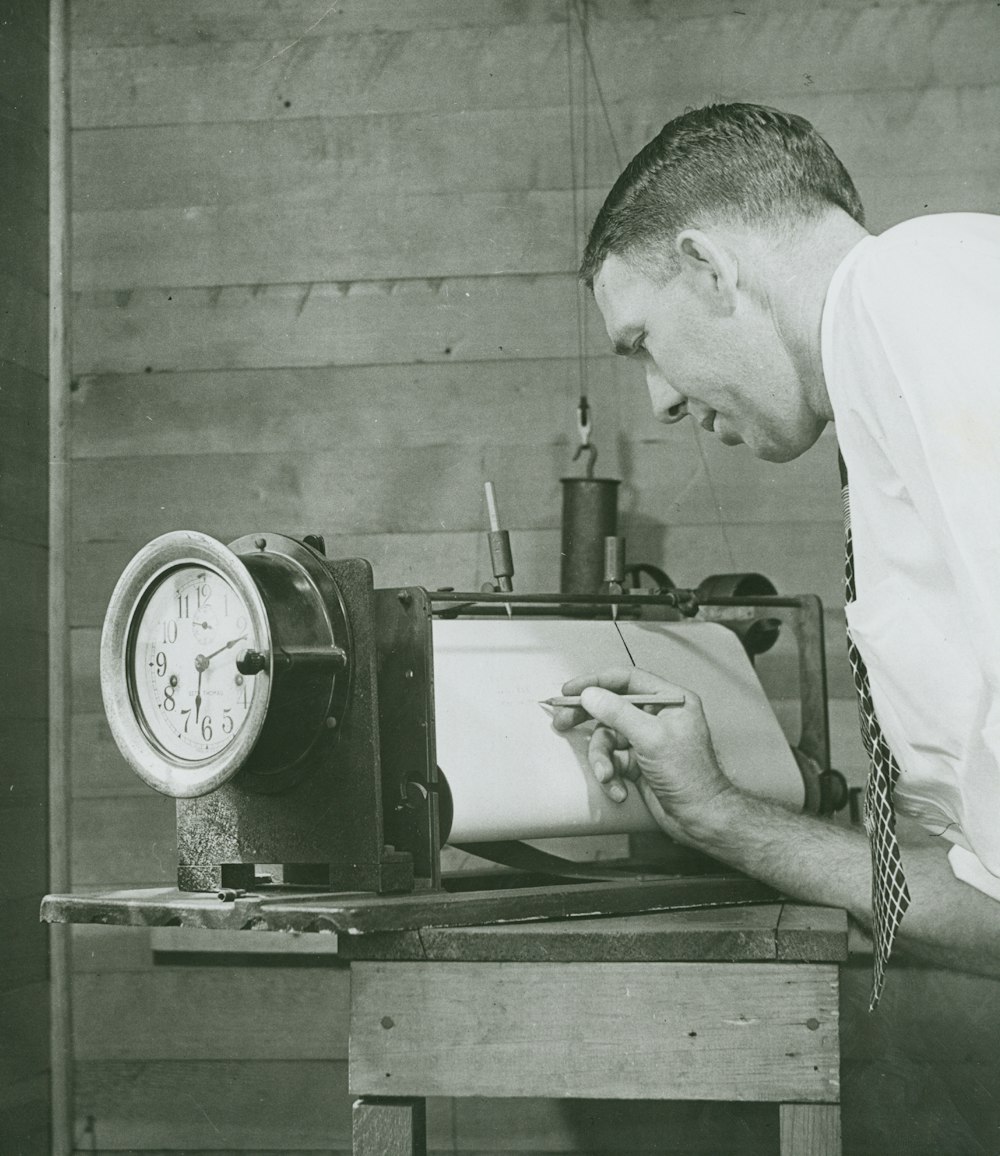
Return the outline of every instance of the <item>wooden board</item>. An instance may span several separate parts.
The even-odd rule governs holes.
[[[75,1053],[79,1060],[328,1060],[345,1058],[349,980],[347,968],[161,968],[148,972],[79,973],[73,980]],[[258,994],[266,989],[266,1021],[262,1021]]]
[[[254,18],[220,22],[217,12],[200,13],[191,2],[171,5],[155,22],[127,30],[104,19],[103,30],[90,14],[77,36],[73,65],[74,126],[228,120],[356,112],[440,111],[452,108],[538,107],[563,102],[566,94],[564,9],[548,4],[521,8],[515,21],[458,20],[440,4],[420,6],[437,10],[436,18],[421,25],[414,8],[399,28],[373,22],[344,35],[344,24],[327,10],[299,20],[286,8],[284,29],[271,22],[271,36]],[[719,94],[720,76],[727,95],[807,97],[812,93],[993,83],[997,31],[988,9],[972,3],[912,5],[828,4],[815,9],[796,8],[787,2],[741,12],[723,4],[674,6],[650,19],[650,8],[630,12],[621,5],[607,5],[607,18],[589,22],[592,49],[609,103],[672,99],[677,112],[692,101]],[[437,84],[425,61],[445,57],[456,61],[447,85]],[[713,60],[715,90],[705,72],[704,60]],[[124,78],[118,87],[102,83],[109,73]],[[884,45],[899,46],[887,60]],[[762,76],[761,59],[770,65]]]
[[[205,1060],[188,1057],[183,1060],[86,1060],[78,1065],[76,1096],[76,1135],[87,1135],[87,1119],[92,1121],[90,1132],[98,1149],[140,1151],[156,1148],[168,1137],[174,1150],[285,1151],[299,1148],[313,1150],[350,1149],[350,1105],[345,1060]]]
[[[41,918],[50,923],[93,923],[145,927],[169,926],[265,932],[333,932],[353,935],[436,926],[458,926],[648,912],[775,902],[776,892],[757,881],[736,874],[630,877],[625,874],[615,879],[507,887],[485,876],[477,890],[433,891],[378,895],[368,892],[309,892],[276,886],[237,896],[232,902],[220,900],[214,893],[179,892],[173,887],[141,887],[112,890],[94,888],[45,896]]]
[[[246,284],[230,285],[209,281],[210,288],[146,289],[82,293],[75,302],[74,365],[76,373],[141,372],[164,369],[183,370],[501,360],[576,356],[575,305],[577,289],[574,275],[412,279],[347,283]],[[594,352],[607,354],[607,338],[603,333],[593,342]],[[198,283],[195,270],[188,273]]]
[[[616,1098],[835,1101],[839,1098],[836,968],[828,965],[726,964],[621,964],[357,963],[352,966],[350,1085],[354,1093],[372,1095],[598,1096]]]
[[[77,1083],[77,1136],[95,1140],[98,1152],[135,1151],[155,1153],[167,1137],[191,1156],[204,1152],[235,1151],[254,1156],[271,1153],[317,1152],[350,1152],[351,1097],[347,1090],[347,1067],[345,1061],[188,1061],[86,1061],[79,1065]],[[430,1151],[494,1154],[499,1150],[618,1154],[626,1152],[715,1156],[737,1142],[741,1152],[769,1156],[777,1150],[778,1114],[770,1105],[684,1102],[519,1100],[513,1113],[509,1101],[432,1098],[426,1102]]]
[[[237,216],[228,202],[220,207],[99,211],[76,217],[74,242],[80,270],[76,285],[80,291],[135,287],[370,281],[375,279],[444,276],[563,273],[576,267],[576,254],[571,227],[571,194],[564,192],[434,193],[393,196],[389,190],[338,192],[323,188],[315,201],[282,197],[242,205]],[[161,237],[154,262],[150,260],[149,236]]]
[[[250,369],[82,376],[72,397],[73,457],[79,459],[185,454],[305,452],[359,444],[407,449],[420,446],[544,445],[562,439],[569,473],[576,435],[573,408],[579,388],[579,368],[573,359],[544,358],[536,360],[361,366]],[[654,421],[643,384],[629,381],[640,405],[619,406],[619,361],[609,356],[590,362],[591,400],[606,425],[627,413],[632,436],[660,438],[668,431]],[[199,420],[184,430],[182,447],[178,443],[178,417],[196,411]],[[609,463],[615,464],[615,446],[606,446]]]
[[[629,962],[753,960],[840,960],[846,958],[847,924],[843,911],[799,907],[787,904],[636,915],[620,918],[458,928],[422,927],[417,938],[388,934],[357,937],[341,941],[341,955],[353,959],[495,962]]]
[[[144,794],[77,799],[73,805],[73,836],[71,852],[71,877],[73,887],[90,887],[106,885],[110,879],[133,885],[176,882],[177,867],[175,801],[148,789]]]
[[[389,31],[428,27],[451,28],[462,25],[500,27],[510,23],[541,23],[564,19],[564,7],[560,0],[534,0],[530,5],[513,7],[505,0],[483,0],[472,6],[464,0],[413,0],[402,8],[393,0],[345,0],[332,12],[325,0],[284,0],[278,8],[268,0],[245,0],[235,14],[227,0],[166,0],[153,12],[140,5],[133,20],[122,22],[119,0],[85,0],[74,14],[75,42],[85,47],[110,43],[137,44],[239,40],[285,40],[291,33],[302,38],[340,33],[348,34],[379,28]]]
[[[564,446],[483,447],[477,452],[458,454],[443,446],[415,447],[403,455],[394,447],[348,444],[310,453],[204,455],[186,459],[183,485],[178,485],[175,458],[95,459],[77,463],[73,472],[76,492],[82,500],[72,520],[75,541],[135,541],[178,528],[196,528],[226,541],[269,524],[295,536],[307,531],[347,534],[483,531],[483,479],[501,479],[506,525],[513,529],[557,529],[562,499],[559,478],[567,456]],[[668,458],[658,444],[634,446],[630,522],[660,525],[682,515],[687,525],[751,523],[764,544],[768,525],[816,520],[827,523],[828,536],[835,540],[835,497],[802,459],[786,467],[789,481],[801,482],[796,490],[748,487],[748,479],[760,486],[768,472],[754,469],[748,457],[736,455],[714,474],[707,474],[696,449],[682,439]],[[99,494],[130,493],[128,506],[100,503]]]

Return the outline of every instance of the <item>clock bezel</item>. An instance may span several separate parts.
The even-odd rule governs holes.
[[[172,531],[151,541],[132,558],[116,585],[109,604],[101,640],[101,684],[106,714],[112,734],[130,766],[144,782],[161,793],[177,798],[192,798],[208,794],[233,777],[242,768],[260,737],[267,717],[273,682],[273,640],[268,612],[255,582],[245,565],[227,546],[198,531]],[[256,675],[253,693],[246,716],[230,742],[220,750],[199,759],[175,758],[148,730],[134,697],[135,665],[135,627],[149,597],[168,573],[189,566],[208,568],[228,583],[247,606],[257,650],[267,657],[267,667]]]

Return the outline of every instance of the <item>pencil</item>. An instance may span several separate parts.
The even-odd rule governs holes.
[[[634,705],[669,706],[683,706],[686,700],[684,695],[661,693],[654,694],[626,694],[619,696],[625,701]],[[557,696],[544,700],[540,700],[541,705],[553,707],[579,707],[581,703],[580,696]]]

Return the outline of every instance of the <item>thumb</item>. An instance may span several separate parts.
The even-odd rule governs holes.
[[[662,740],[662,727],[656,716],[641,710],[611,691],[596,687],[590,687],[582,690],[580,699],[582,708],[597,721],[613,729],[626,738],[638,755],[650,757],[655,756],[659,744]]]

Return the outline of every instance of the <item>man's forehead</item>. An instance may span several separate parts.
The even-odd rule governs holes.
[[[605,321],[609,336],[614,342],[619,334],[642,323],[641,315],[646,291],[649,287],[648,282],[641,274],[615,254],[608,254],[594,279],[594,297]]]

